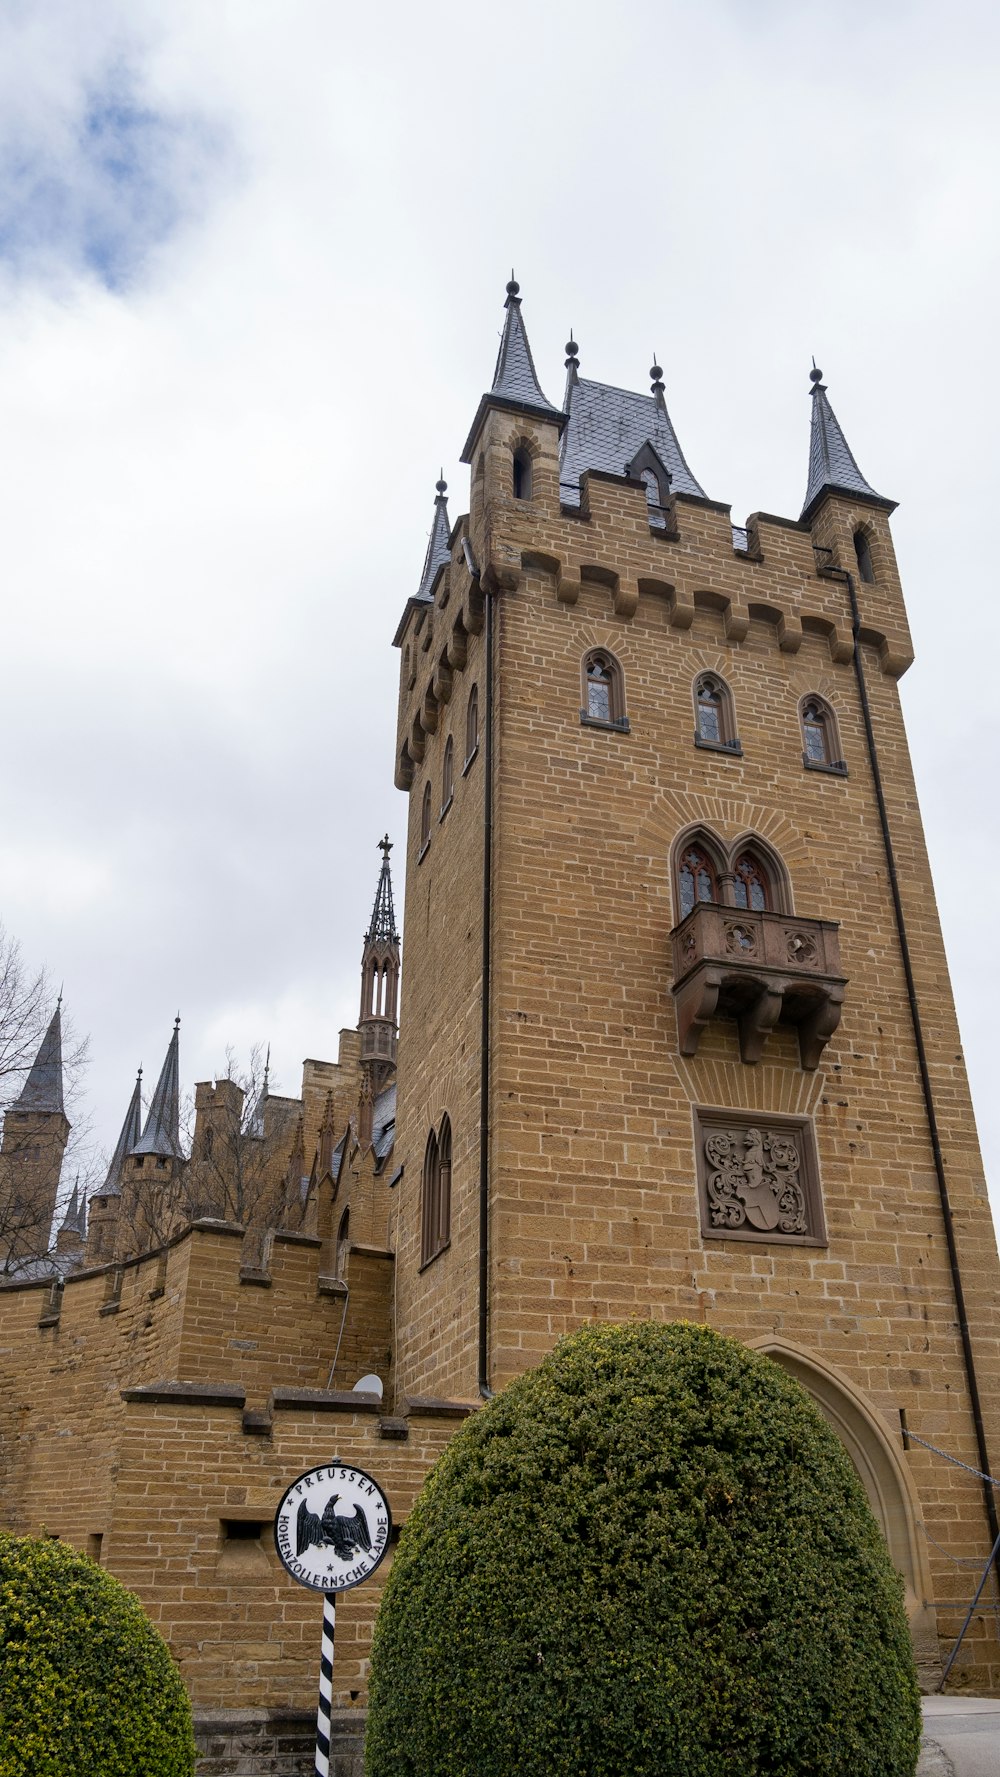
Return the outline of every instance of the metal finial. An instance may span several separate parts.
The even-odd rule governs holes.
[[[140,1064],[137,1071],[137,1083],[141,1083],[143,1075],[143,1069],[141,1064]]]
[[[384,862],[388,863],[389,853],[393,847],[387,833],[378,844],[378,849],[382,850]]]
[[[181,1018],[179,1010],[175,1017],[174,1026],[175,1033],[179,1029]]]
[[[809,374],[810,382],[817,386],[822,380],[822,370],[817,367],[814,355],[812,358],[812,368]]]
[[[652,391],[655,395],[664,393],[664,385],[662,381],[662,369],[657,360],[657,356],[654,352],[654,361],[650,369],[649,374],[652,380]]]
[[[436,484],[436,492],[439,497],[443,497],[447,491],[447,484],[443,476],[443,465],[439,472],[439,478]]]
[[[568,370],[570,368],[579,369],[579,360],[578,356],[579,348],[577,343],[573,337],[573,331],[571,328],[570,333],[570,337],[565,346],[566,356],[565,366]]]
[[[510,281],[506,284],[506,289],[508,297],[516,299],[519,293],[520,286],[516,280],[512,267]]]

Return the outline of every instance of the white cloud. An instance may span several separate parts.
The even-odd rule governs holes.
[[[392,788],[396,618],[418,577],[441,460],[460,512],[466,485],[455,460],[494,356],[506,268],[515,260],[543,386],[557,399],[571,322],[586,373],[641,389],[655,347],[691,467],[713,495],[748,510],[797,511],[806,478],[809,355],[815,350],[864,473],[903,504],[894,525],[919,660],[902,689],[987,1149],[1000,1174],[1000,1121],[988,1097],[990,989],[976,919],[1000,860],[983,812],[992,806],[991,735],[969,673],[1000,641],[990,575],[995,454],[988,355],[997,280],[997,17],[985,4],[953,7],[947,32],[927,0],[875,9],[708,4],[631,13],[585,0],[513,15],[452,4],[351,11],[315,0],[49,3],[7,8],[0,22],[0,168],[52,172],[72,201],[32,248],[27,211],[0,273],[0,485],[3,489],[4,698],[9,744],[0,781],[2,907],[31,957],[46,958],[92,1035],[98,1127],[114,1139],[140,1058],[154,1076],[180,1005],[185,1078],[210,1077],[230,1040],[273,1039],[276,1069],[290,1089],[305,1052],[335,1054],[337,1029],[355,1017],[358,959],[384,828],[402,838],[406,804]],[[89,109],[119,131],[157,201],[110,203],[108,170],[83,130]],[[120,279],[87,246],[95,218],[125,242]],[[25,869],[46,859],[49,886],[34,894]]]

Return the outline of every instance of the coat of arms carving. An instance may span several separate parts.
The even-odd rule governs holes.
[[[718,1231],[746,1229],[790,1235],[809,1235],[806,1197],[801,1180],[802,1159],[795,1131],[754,1127],[715,1128],[703,1135],[703,1152],[706,1165],[705,1182],[711,1228]]]

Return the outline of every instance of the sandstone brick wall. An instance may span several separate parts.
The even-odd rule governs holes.
[[[727,510],[678,497],[675,539],[651,532],[643,493],[609,477],[587,477],[581,518],[559,512],[554,428],[490,412],[482,427],[483,482],[475,483],[469,529],[478,562],[498,584],[492,1045],[490,1350],[493,1387],[539,1359],[561,1333],[592,1317],[698,1317],[747,1340],[781,1336],[860,1387],[901,1451],[900,1410],[914,1432],[978,1467],[935,1174],[854,670],[847,590],[816,563],[854,568],[853,530],[866,526],[879,581],[860,587],[864,661],[900,874],[994,1462],[1000,1462],[1000,1275],[896,685],[911,650],[885,515],[829,497],[808,531],[761,515],[749,527],[756,559],[734,554]],[[471,1145],[456,1164],[452,1247],[418,1273],[420,1163],[427,1127],[446,1105],[457,1135],[476,1130],[481,812],[467,788],[418,860],[422,786],[439,782],[444,736],[456,726],[470,677],[481,672],[481,637],[449,687],[435,666],[472,594],[457,560],[450,569],[450,604],[423,618],[430,637],[401,696],[400,747],[412,753],[399,1156],[407,1162],[398,1233],[399,1373],[411,1393],[475,1395],[476,1155]],[[679,1055],[668,932],[678,919],[670,861],[679,834],[702,822],[728,842],[756,833],[783,859],[798,915],[838,921],[846,995],[842,1022],[813,1074],[802,1070],[794,1031],[777,1027],[758,1066],[742,1063],[733,1022],[711,1024],[694,1058]],[[694,1106],[808,1117],[815,1131],[828,1242],[824,1249],[703,1236],[695,1190]],[[914,1447],[905,1458],[918,1485],[935,1598],[942,1607],[969,1599],[989,1546],[978,1481]],[[629,733],[581,726],[581,658],[590,647],[610,649],[624,670]],[[706,669],[724,677],[734,696],[742,757],[696,748],[692,683]],[[836,712],[848,777],[804,770],[797,704],[818,692]],[[509,497],[509,452],[527,430],[537,445],[531,503]],[[983,1621],[973,1659],[998,1665],[996,1629]],[[943,1607],[938,1622],[945,1641],[961,1620]]]

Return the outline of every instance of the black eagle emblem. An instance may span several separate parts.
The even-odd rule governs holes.
[[[360,1505],[356,1505],[352,1515],[336,1514],[335,1507],[340,1495],[334,1493],[325,1505],[321,1516],[311,1511],[304,1499],[300,1502],[297,1519],[296,1554],[300,1557],[310,1546],[331,1547],[339,1559],[350,1561],[358,1549],[370,1554],[372,1545],[368,1523]]]

